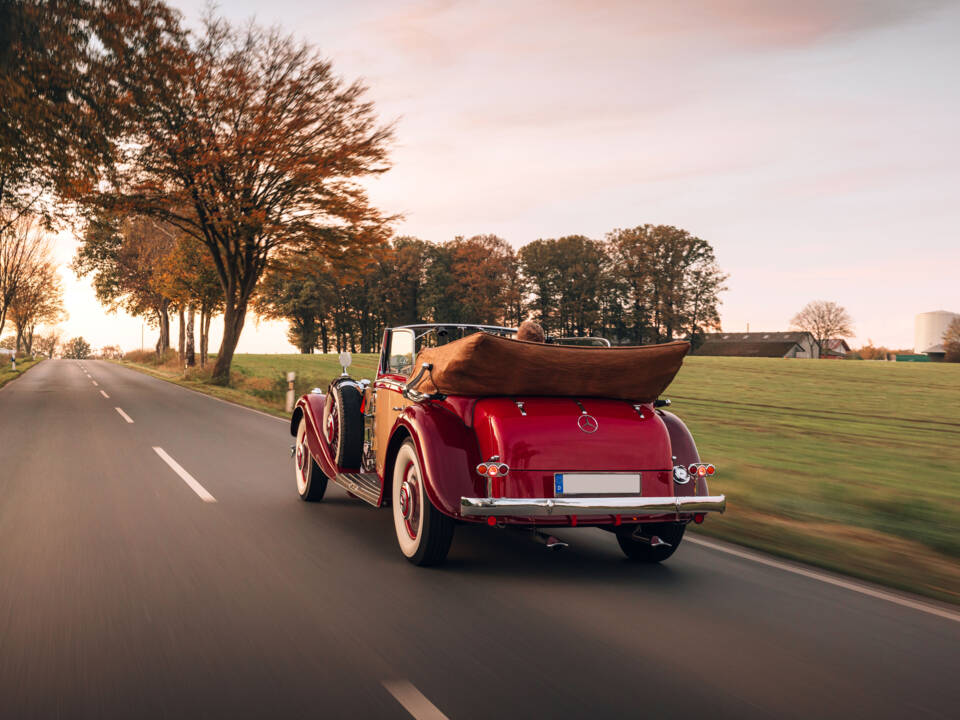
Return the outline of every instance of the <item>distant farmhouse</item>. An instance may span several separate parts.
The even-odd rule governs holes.
[[[789,358],[819,358],[821,354],[819,346],[811,333],[802,331],[783,332],[711,333],[705,335],[705,342],[696,350],[695,355],[710,356]],[[850,349],[843,340],[829,342],[829,353],[841,358]]]

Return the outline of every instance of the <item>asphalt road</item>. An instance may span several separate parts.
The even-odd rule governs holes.
[[[960,706],[960,615],[938,615],[687,541],[664,566],[638,567],[625,562],[611,534],[589,529],[560,533],[572,546],[558,554],[500,529],[459,529],[446,567],[414,568],[398,553],[389,511],[372,509],[333,487],[321,505],[297,499],[286,424],[105,362],[45,361],[0,391],[0,717],[387,717],[428,717],[437,710],[451,718],[534,717],[887,718],[956,717]],[[194,490],[154,448],[161,451],[198,484]]]

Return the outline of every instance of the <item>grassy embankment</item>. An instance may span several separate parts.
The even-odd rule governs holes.
[[[867,579],[960,603],[960,365],[750,359],[690,357],[667,394],[674,402],[673,409],[691,427],[703,458],[720,467],[710,490],[728,494],[728,513],[711,518],[697,531]],[[297,371],[297,394],[326,385],[339,371],[336,355],[236,355],[231,388],[213,388],[197,378],[182,380],[174,364],[152,370],[182,384],[282,416],[287,370]],[[355,355],[352,375],[372,378],[377,357]]]
[[[18,377],[32,367],[40,362],[44,358],[36,358],[32,360],[23,359],[16,362],[16,371],[11,370],[11,365],[6,356],[3,356],[3,362],[0,362],[0,389],[7,383]]]

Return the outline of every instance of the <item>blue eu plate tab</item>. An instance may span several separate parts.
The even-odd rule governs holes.
[[[563,495],[563,473],[554,473],[555,487],[555,495]]]

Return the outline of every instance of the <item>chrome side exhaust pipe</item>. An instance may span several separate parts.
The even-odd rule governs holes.
[[[657,535],[652,535],[648,536],[643,534],[641,525],[631,536],[633,540],[646,543],[655,548],[660,546],[671,547],[673,545],[663,540]]]
[[[549,550],[561,550],[569,547],[569,544],[561,540],[554,536],[537,531],[533,531],[533,537],[534,541],[544,545]]]

